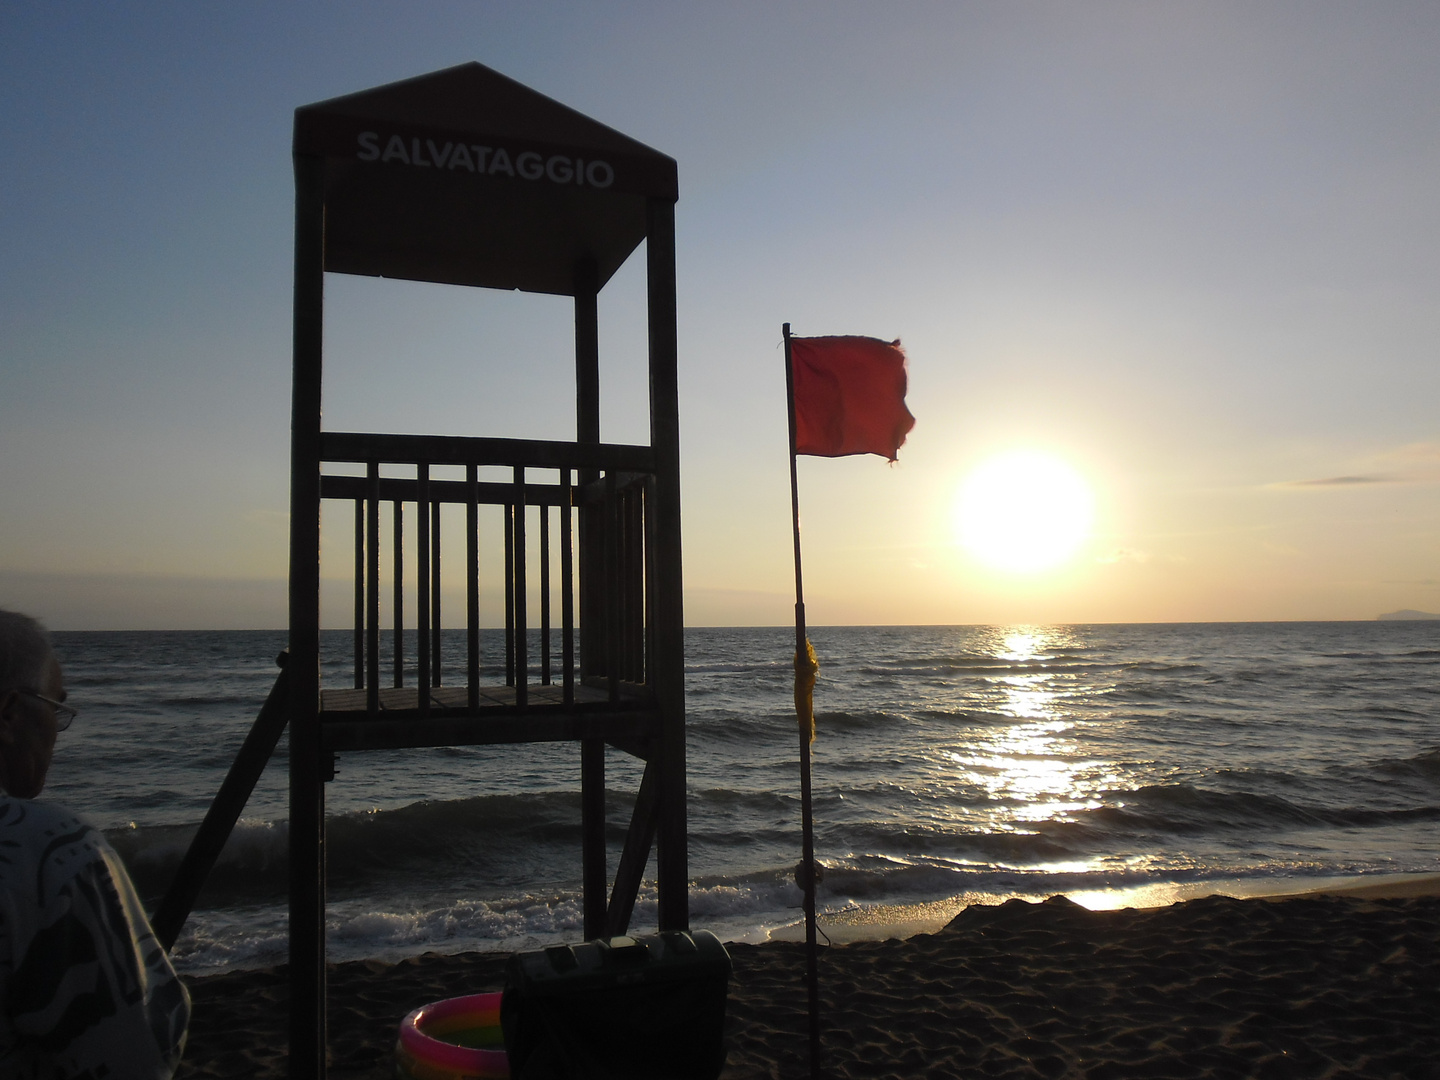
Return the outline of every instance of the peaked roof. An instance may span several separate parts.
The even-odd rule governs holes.
[[[296,109],[293,153],[326,159],[326,270],[566,294],[574,291],[578,265],[593,262],[602,286],[645,236],[645,201],[677,199],[677,171],[674,159],[475,62]]]

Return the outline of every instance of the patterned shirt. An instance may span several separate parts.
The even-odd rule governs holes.
[[[181,1058],[190,1012],[189,996],[153,933],[121,861],[97,830],[60,806],[10,797],[0,790],[0,1016],[0,1078],[12,1080],[169,1080]]]

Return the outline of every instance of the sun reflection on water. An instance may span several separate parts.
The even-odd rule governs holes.
[[[1022,661],[1041,658],[1045,641],[1043,632],[1031,629],[1006,630],[1002,643],[1003,650],[997,654],[1002,659]]]
[[[1011,718],[1015,723],[973,731],[968,745],[949,751],[948,757],[956,779],[983,792],[995,810],[986,827],[1003,831],[1026,831],[1026,826],[1065,819],[1068,815],[1102,805],[1098,793],[1117,778],[1109,763],[1085,758],[1074,733],[1080,720],[1066,709],[1072,678],[1063,665],[1050,665],[1063,649],[1067,630],[1027,627],[996,632],[990,654],[1002,663],[994,675],[988,677],[991,715]]]

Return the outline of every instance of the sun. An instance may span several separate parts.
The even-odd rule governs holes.
[[[1076,470],[1054,456],[1036,451],[1016,450],[993,457],[980,464],[963,482],[955,510],[954,524],[959,542],[978,560],[994,568],[1017,573],[1030,573],[1051,569],[1069,560],[1089,536],[1094,520],[1094,498],[1088,483]]]

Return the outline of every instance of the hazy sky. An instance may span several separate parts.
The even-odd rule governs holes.
[[[780,329],[903,338],[916,426],[895,467],[875,458],[801,459],[807,594],[812,624],[1367,618],[1400,607],[1440,610],[1440,9],[1435,3],[771,3],[7,3],[0,8],[0,599],[64,627],[281,627],[285,618],[293,188],[289,150],[294,107],[475,59],[676,157],[687,622],[784,623],[792,590]],[[571,438],[574,431],[569,301],[332,276],[327,281],[327,428]],[[1061,569],[1028,576],[983,567],[956,543],[953,510],[964,477],[994,453],[1045,450],[1079,470],[1095,491],[1095,533]],[[645,441],[643,254],[601,294],[604,439]]]

